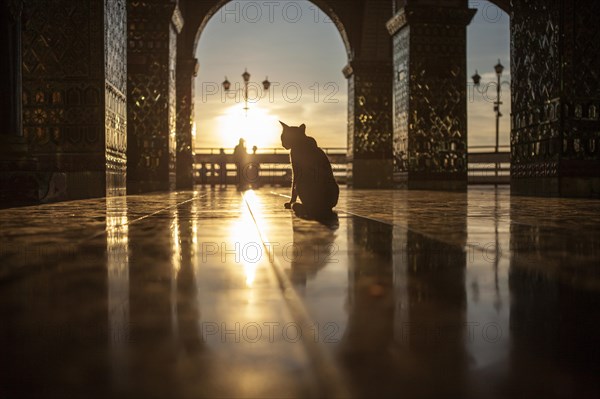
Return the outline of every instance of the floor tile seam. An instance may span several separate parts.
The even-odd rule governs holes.
[[[308,339],[302,341],[308,357],[311,361],[314,368],[317,380],[325,392],[323,396],[330,397],[339,397],[350,398],[352,396],[348,388],[349,386],[347,379],[337,365],[328,351],[321,347],[321,343]],[[260,239],[265,249],[269,255],[269,261],[279,284],[280,291],[284,299],[288,309],[293,319],[299,324],[301,331],[308,330],[315,325],[314,321],[283,268],[272,253],[266,235],[261,229],[257,221],[254,211],[248,201],[244,198],[242,192],[242,198],[249,210],[252,217]]]
[[[105,229],[95,234],[84,240],[80,241],[80,243],[94,239],[105,234],[109,232],[114,231],[120,228],[134,224],[143,220],[159,214],[165,211],[175,208],[190,202],[196,200],[206,197],[208,193],[203,194],[205,195],[194,196],[191,198],[181,202],[169,206],[161,209],[149,214],[141,216],[133,220],[129,220],[125,223],[115,225]]]
[[[206,197],[208,193],[203,194],[205,195],[194,196],[191,198],[164,208],[154,212],[150,214],[144,215],[142,216],[127,222],[127,223],[117,225],[112,228],[118,228],[136,223],[147,218],[149,218],[163,212],[171,209],[176,208],[189,202],[200,199]]]

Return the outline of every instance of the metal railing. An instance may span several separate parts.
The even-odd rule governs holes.
[[[194,158],[194,178],[197,184],[220,184],[224,182],[228,184],[234,184],[238,182],[237,170],[233,153],[233,149],[225,149],[225,155],[220,154],[220,148],[196,148]],[[289,163],[289,151],[282,148],[261,148],[254,154],[248,154],[250,164],[258,166],[260,173],[255,185],[291,185],[291,167]],[[323,148],[331,163],[337,181],[342,184],[346,182],[346,148]],[[223,166],[225,175],[223,179],[221,173]]]
[[[288,154],[290,150],[287,150],[281,147],[270,147],[268,148],[259,148],[257,151],[257,155],[271,154],[272,155],[284,154]],[[196,155],[219,155],[221,148],[203,147],[197,147],[194,151]],[[327,154],[346,154],[348,150],[344,147],[326,147],[322,150]],[[228,148],[224,149],[226,154],[232,154],[234,149]]]
[[[480,145],[476,146],[469,146],[468,148],[469,154],[476,153],[489,153],[496,152],[495,150],[495,146],[493,145]],[[505,153],[510,152],[510,145],[500,145],[498,148],[498,152],[501,153]]]
[[[510,184],[510,152],[472,152],[470,151],[468,155],[468,184]]]
[[[469,146],[468,180],[469,184],[508,184],[510,180],[510,146],[499,146],[499,152],[495,152],[495,146]],[[225,184],[235,184],[237,180],[237,172],[233,155],[233,149],[225,149],[225,156],[221,155],[219,148],[196,148],[194,156],[194,177],[197,184],[221,184],[221,167],[225,165]],[[291,168],[289,164],[289,151],[282,148],[262,148],[257,150],[256,154],[249,154],[250,162],[260,166],[259,179],[259,184],[276,185],[289,185],[291,181]],[[328,156],[332,165],[336,179],[340,183],[346,183],[347,162],[346,148],[338,147],[322,148]]]

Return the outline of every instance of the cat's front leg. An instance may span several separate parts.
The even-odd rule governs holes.
[[[296,202],[297,198],[296,185],[294,180],[292,183],[291,198],[291,200],[290,201],[285,203],[284,205],[285,209],[290,209],[292,208],[292,204]]]

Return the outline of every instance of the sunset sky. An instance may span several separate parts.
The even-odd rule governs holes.
[[[259,148],[279,147],[280,119],[290,125],[307,124],[307,134],[315,137],[321,147],[346,147],[347,117],[347,83],[341,71],[347,63],[346,51],[335,25],[313,4],[306,0],[280,1],[271,11],[261,2],[233,1],[215,14],[201,34],[197,52],[200,68],[196,83],[196,147],[233,147],[241,136],[247,139],[249,149],[256,144]],[[478,70],[484,83],[496,80],[493,68],[499,57],[506,68],[502,79],[509,81],[509,17],[495,6],[483,0],[471,0],[469,6],[480,9],[468,29],[468,77]],[[469,96],[469,145],[493,145],[495,141],[495,127],[492,101],[495,95],[495,85],[489,90],[488,101],[472,85],[469,78],[468,86]],[[226,75],[233,88],[241,88],[243,80],[241,76],[246,67],[251,76],[250,107],[246,117],[243,99],[239,93],[225,94],[221,85]],[[503,86],[503,117],[501,121],[500,144],[508,144],[509,132],[510,99],[509,85]],[[261,83],[267,76],[272,85],[268,93],[263,91]]]

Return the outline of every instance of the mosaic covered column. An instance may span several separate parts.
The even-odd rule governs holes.
[[[125,50],[126,46],[126,0],[105,1],[101,0],[24,0],[25,21],[22,33],[23,61],[22,65],[23,81],[22,99],[23,113],[23,131],[31,152],[39,161],[40,200],[51,201],[104,196],[124,192],[126,149],[126,104],[125,100],[126,82]]]
[[[29,149],[23,136],[22,125],[22,104],[21,100],[22,80],[21,66],[22,62],[21,32],[22,26],[22,11],[23,5],[21,0],[3,0],[0,4],[0,51],[3,55],[0,59],[0,120],[0,204],[5,205],[31,203],[37,202],[38,196],[36,173],[37,165],[35,158],[29,155]]]
[[[23,5],[21,0],[3,0],[0,4],[0,21],[1,25],[0,38],[0,43],[3,56],[0,60],[0,83],[3,90],[3,94],[0,98],[0,115],[2,122],[1,135],[22,136],[22,105],[20,100],[22,87],[21,64],[22,57],[21,52],[21,39],[22,11]]]
[[[128,193],[138,193],[161,190],[175,189],[176,163],[176,70],[177,36],[183,26],[183,20],[175,0],[148,0],[143,2],[128,1],[128,54],[127,58],[128,70],[127,78],[128,86],[128,148],[127,185]]]
[[[389,33],[393,36],[394,60],[393,81],[394,101],[393,135],[394,173],[408,188],[423,189],[465,190],[467,185],[467,112],[466,73],[466,28],[477,10],[467,9],[466,2],[454,1],[443,5],[427,6],[411,2],[399,11],[387,24]]]
[[[597,70],[600,63],[600,31],[597,26],[600,4],[596,1],[555,0],[551,1],[528,0],[513,3],[511,26],[512,120],[511,143],[511,193],[520,195],[600,197],[600,75]]]
[[[393,11],[389,0],[371,0],[355,4],[349,8],[347,17],[352,19],[352,23],[346,23],[347,31],[338,26],[343,36],[348,35],[348,50],[349,64],[342,70],[348,81],[348,147],[347,151],[348,167],[347,172],[348,184],[356,188],[389,188],[393,187],[392,162],[392,90],[391,86],[392,64],[391,39],[385,27],[385,23],[392,15]],[[335,4],[339,11],[347,7],[346,3]]]
[[[198,63],[196,59],[186,59],[178,58],[177,63],[177,137],[176,174],[176,185],[177,189],[191,189],[193,186],[193,151],[194,147],[193,136],[194,100],[194,82],[198,69]]]
[[[392,123],[391,119],[392,105],[391,77],[392,67],[391,62],[379,61],[354,60],[345,67],[343,72],[348,80],[348,182],[355,188],[388,188],[393,186],[392,165]]]

